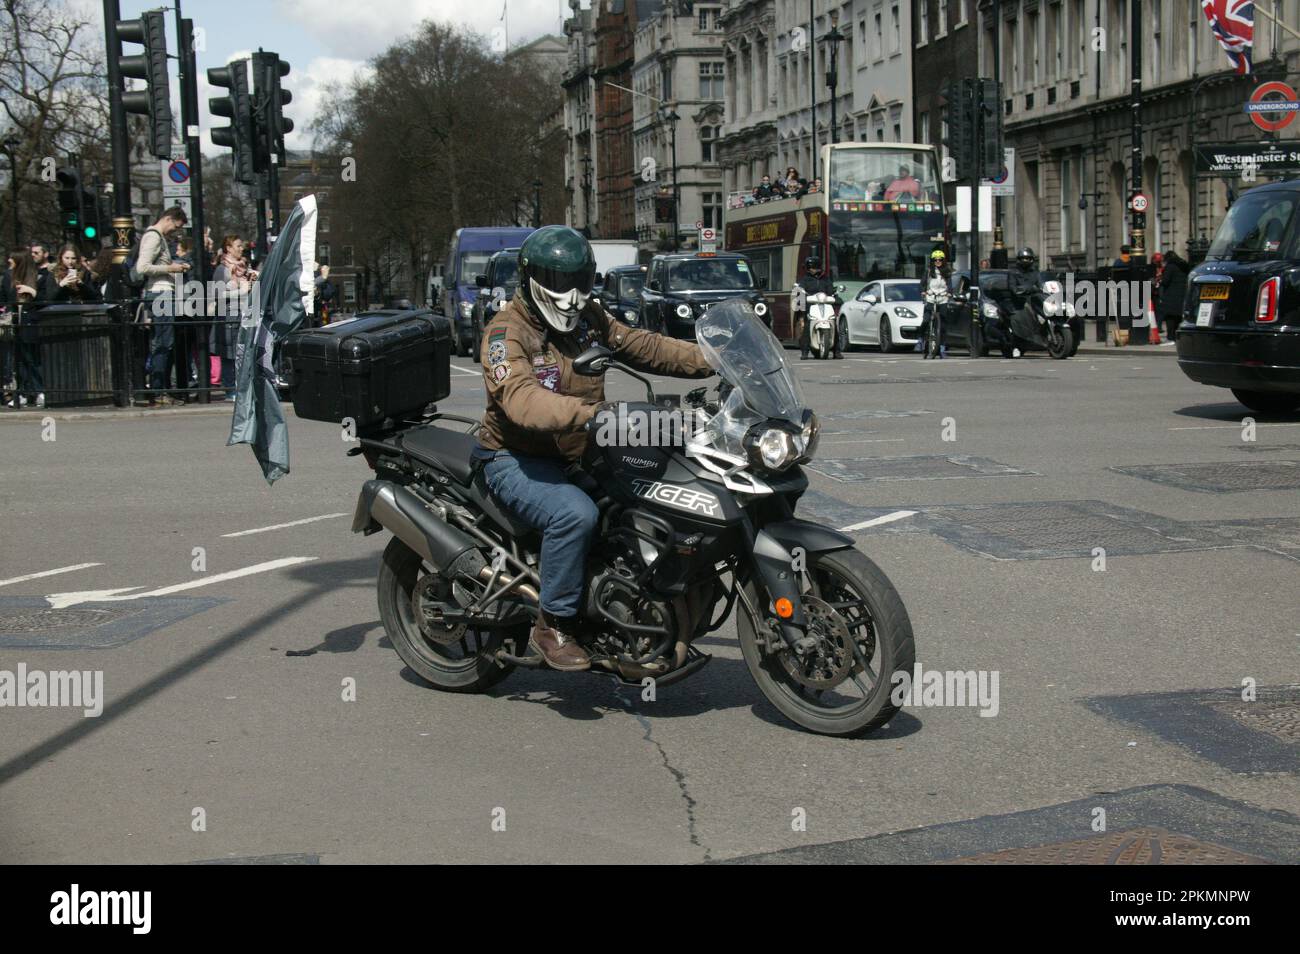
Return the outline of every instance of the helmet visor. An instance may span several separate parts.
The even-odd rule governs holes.
[[[543,288],[557,295],[566,294],[575,290],[581,293],[584,297],[590,294],[594,284],[595,271],[594,266],[576,271],[564,271],[544,267],[532,266],[530,276]]]

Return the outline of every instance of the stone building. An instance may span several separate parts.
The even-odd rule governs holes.
[[[643,250],[650,252],[674,248],[673,227],[680,227],[680,247],[689,247],[696,239],[695,222],[720,230],[724,195],[715,147],[724,116],[723,96],[725,71],[718,4],[665,4],[638,22],[635,38],[636,61],[633,70],[633,123],[637,236]],[[681,204],[674,221],[661,221],[660,210],[671,209],[670,203],[656,200],[671,193],[676,175]]]
[[[1007,245],[1032,245],[1043,260],[1059,268],[1081,269],[1108,263],[1131,237],[1128,201],[1131,193],[1130,4],[1136,0],[1001,0],[1001,65],[1007,145],[1016,148],[1016,197],[1003,205]],[[1255,30],[1254,75],[1238,76],[1208,26],[1199,0],[1143,0],[1142,17],[1142,192],[1148,199],[1146,253],[1174,249],[1186,255],[1190,240],[1212,236],[1239,181],[1196,175],[1193,145],[1212,142],[1252,142],[1266,138],[1242,109],[1252,90],[1270,74],[1300,70],[1300,41],[1257,13]],[[993,75],[993,3],[982,0],[979,11],[981,75]],[[1300,24],[1300,0],[1281,0],[1272,6],[1286,23]],[[1300,131],[1299,122],[1281,134],[1293,140]]]
[[[314,194],[317,202],[317,214],[315,259],[319,264],[329,266],[331,280],[338,289],[338,301],[343,311],[352,311],[367,301],[364,279],[359,273],[354,257],[354,243],[349,231],[349,223],[331,214],[330,190],[338,181],[338,165],[313,154],[289,152],[286,163],[279,171],[279,193],[278,200],[281,223],[287,218],[296,202],[305,195]],[[403,276],[402,287],[411,298],[416,296],[408,290],[415,285],[408,276]]]

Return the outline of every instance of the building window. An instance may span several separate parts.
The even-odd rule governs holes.
[[[918,14],[916,28],[917,32],[916,41],[917,46],[923,45],[927,42],[928,36],[929,12],[929,0],[918,0]]]
[[[947,0],[936,0],[936,4],[937,22],[935,32],[935,37],[937,38],[945,36],[947,32],[948,20],[948,4]]]
[[[967,25],[969,21],[967,5],[969,0],[956,0],[957,15],[956,26],[958,27]]]
[[[321,265],[330,265],[330,246],[327,244],[322,244],[318,246],[317,263]]]
[[[329,218],[321,216],[318,220],[319,221],[318,232],[325,233],[329,231]]]
[[[318,206],[325,204],[329,197],[329,190],[321,190],[316,193],[316,200]]]
[[[1062,252],[1069,252],[1074,233],[1073,220],[1076,204],[1076,193],[1080,188],[1074,183],[1073,164],[1069,158],[1062,158],[1060,165],[1060,205],[1061,209],[1060,228],[1060,248]]]
[[[717,21],[719,13],[719,8],[713,7],[704,7],[698,9],[698,32],[715,32],[718,28]]]
[[[700,127],[699,134],[701,157],[702,162],[711,163],[716,161],[715,149],[717,134],[719,127],[705,125]]]
[[[901,22],[899,5],[896,2],[891,8],[891,29],[892,33],[891,48],[891,53],[898,54],[901,50],[902,45],[901,36]]]
[[[673,99],[672,84],[672,61],[662,64],[660,73],[662,94],[660,98],[667,100]]]
[[[884,57],[885,53],[882,18],[882,14],[876,13],[874,16],[874,29],[875,37],[874,42],[876,55],[876,59],[880,59]]]
[[[342,248],[342,265],[345,267],[352,267],[354,263],[354,253],[352,245],[344,245]]]
[[[724,64],[720,62],[700,62],[699,67],[699,98],[705,100],[719,100],[723,98],[724,92]]]
[[[356,301],[356,285],[354,280],[348,279],[343,282],[344,303],[348,305],[355,305]]]
[[[929,126],[930,124],[930,115],[928,111],[919,113],[918,122],[919,127],[918,134],[919,141],[925,144],[931,143]]]
[[[722,229],[722,192],[703,192],[701,196],[702,209],[701,220],[705,228]]]
[[[1152,25],[1152,47],[1150,59],[1151,84],[1160,84],[1162,71],[1162,56],[1163,52],[1162,35],[1163,12],[1160,0],[1151,0],[1151,9],[1150,14]]]

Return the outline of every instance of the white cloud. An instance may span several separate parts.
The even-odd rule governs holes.
[[[346,88],[347,83],[355,76],[366,71],[368,67],[360,61],[327,57],[317,57],[309,62],[303,70],[295,66],[285,81],[285,87],[293,93],[293,101],[286,109],[286,114],[294,119],[295,129],[286,139],[286,147],[291,150],[306,150],[311,147],[313,136],[309,126],[319,113],[326,85],[330,83],[340,83]]]

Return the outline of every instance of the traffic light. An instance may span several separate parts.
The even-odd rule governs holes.
[[[293,122],[283,115],[283,107],[292,101],[292,92],[282,89],[281,80],[291,72],[290,64],[271,52],[260,51],[253,54],[252,63],[256,109],[255,114],[255,171],[264,172],[269,168],[271,152],[275,154],[277,163],[283,165],[286,160],[284,138],[294,127]]]
[[[992,79],[980,79],[979,84],[978,100],[981,113],[981,136],[978,147],[981,178],[993,179],[999,176],[1004,163],[1003,126],[1003,114],[1000,83]]]
[[[943,93],[947,102],[947,121],[948,135],[943,141],[955,166],[955,174],[958,181],[970,178],[975,147],[974,134],[974,88],[969,78],[948,84]]]
[[[148,116],[151,153],[159,158],[168,158],[171,154],[172,122],[168,70],[168,59],[163,11],[159,9],[146,12],[137,19],[116,21],[116,29],[120,40],[140,44],[144,47],[143,54],[119,57],[120,73],[126,77],[146,80],[145,90],[123,92],[122,101],[124,111]]]
[[[254,128],[247,73],[247,58],[231,61],[226,67],[208,69],[207,74],[210,85],[230,89],[229,96],[209,98],[209,107],[212,114],[230,119],[231,126],[215,127],[210,131],[213,144],[233,149],[232,160],[235,179],[248,185],[255,182],[254,159]]]
[[[65,234],[79,234],[82,227],[84,212],[84,191],[79,173],[74,167],[63,167],[56,170],[56,179],[58,186],[58,199],[61,225]]]

